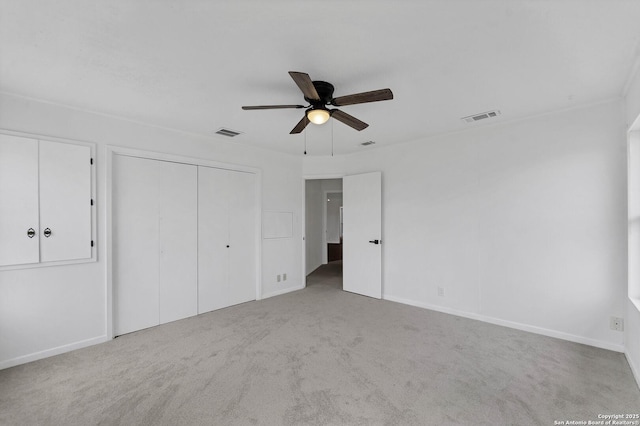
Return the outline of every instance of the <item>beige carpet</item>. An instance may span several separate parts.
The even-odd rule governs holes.
[[[123,336],[107,343],[9,369],[0,371],[0,425],[21,425],[389,425],[553,425],[555,420],[597,420],[599,414],[640,413],[640,393],[622,354],[385,301],[376,300],[340,291],[339,263],[315,272],[306,289],[257,302],[252,302]]]

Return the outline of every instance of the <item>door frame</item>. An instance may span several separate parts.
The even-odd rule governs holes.
[[[334,173],[331,174],[303,175],[302,179],[301,216],[301,233],[303,241],[302,248],[301,264],[302,288],[305,288],[307,284],[306,263],[306,185],[306,180],[313,180],[336,179],[343,179],[346,174],[342,173]],[[325,196],[323,206],[323,225],[326,230],[326,198]],[[323,260],[327,259],[326,248],[326,233],[323,232],[323,240],[325,247],[323,251]],[[337,190],[328,192],[338,192]]]
[[[262,299],[262,243],[261,239],[262,233],[262,171],[258,168],[222,162],[195,157],[191,157],[122,147],[111,145],[105,146],[106,154],[106,278],[107,276],[105,320],[106,328],[105,332],[107,339],[114,339],[113,324],[114,320],[113,275],[113,197],[114,167],[114,159],[116,155],[128,156],[153,160],[171,162],[222,169],[240,172],[251,173],[255,175],[255,182],[254,193],[256,206],[255,221],[255,231],[256,281],[255,285],[256,295],[256,300]]]

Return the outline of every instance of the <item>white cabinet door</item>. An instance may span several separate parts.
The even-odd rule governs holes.
[[[228,264],[230,245],[228,219],[229,215],[228,192],[228,171],[200,166],[198,170],[198,219],[199,223],[198,254],[198,312],[203,313],[227,306]]]
[[[228,304],[232,305],[256,299],[256,256],[255,252],[256,236],[255,222],[256,208],[255,185],[255,175],[251,173],[229,172],[229,229],[230,241],[229,264],[229,281],[228,286],[229,297]]]
[[[199,171],[199,214],[198,267],[199,271],[198,286],[198,312],[202,313],[256,299],[256,258],[255,253],[256,235],[255,218],[257,206],[255,200],[255,174],[238,172],[200,166]]]
[[[160,175],[159,206],[160,260],[159,282],[160,324],[196,315],[198,311],[197,303],[198,231],[198,179],[196,166],[169,162],[158,162],[161,170]]]
[[[31,139],[17,136],[0,135],[0,266],[17,265],[43,262],[88,259],[92,258],[91,150],[89,146]]]
[[[39,229],[38,206],[38,141],[33,139],[4,135],[0,135],[0,266],[34,263],[39,262]],[[29,229],[33,229],[33,233],[29,233]]]
[[[40,141],[39,157],[40,169],[39,177],[40,193],[40,218],[41,222],[40,243],[40,262],[83,259],[91,258],[91,149],[87,146],[47,141]]]
[[[157,161],[125,156],[115,155],[113,167],[113,209],[112,213],[113,225],[113,288],[114,310],[114,334],[120,335],[159,324],[159,279],[160,263],[159,250],[160,238],[158,217],[160,196],[160,170]]]

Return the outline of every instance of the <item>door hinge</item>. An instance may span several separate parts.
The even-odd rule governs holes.
[[[90,164],[93,165],[93,158],[90,158]]]
[[[94,202],[92,198],[90,201],[90,205],[93,206],[94,204]]]
[[[95,241],[91,240],[91,247],[94,247],[94,242]]]

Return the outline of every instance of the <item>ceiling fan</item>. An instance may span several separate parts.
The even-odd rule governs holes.
[[[315,124],[323,124],[331,117],[359,131],[367,128],[368,124],[338,109],[329,109],[326,105],[342,106],[394,99],[393,94],[389,88],[343,96],[333,98],[334,86],[328,82],[320,81],[312,81],[307,73],[290,71],[289,74],[300,89],[309,105],[275,105],[243,106],[242,110],[251,110],[300,108],[307,108],[304,116],[292,130],[290,134],[301,133],[310,121]]]

